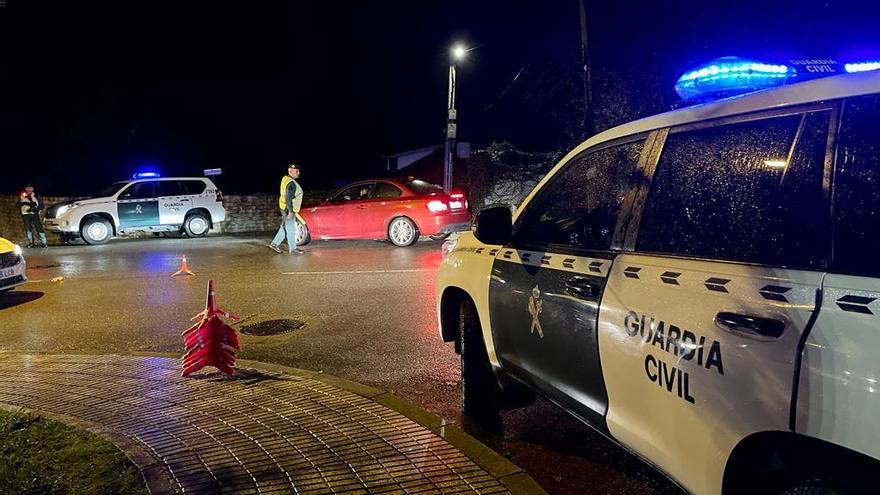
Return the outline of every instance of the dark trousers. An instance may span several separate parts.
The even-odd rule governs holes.
[[[46,246],[46,237],[45,232],[38,214],[28,214],[26,215],[22,215],[25,231],[29,247],[34,245],[33,231],[35,230],[38,234],[40,242],[42,246]]]

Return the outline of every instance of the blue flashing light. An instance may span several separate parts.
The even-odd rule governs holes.
[[[133,179],[138,179],[159,178],[160,174],[156,172],[140,172],[133,175]]]
[[[675,85],[675,90],[683,100],[706,100],[781,86],[791,77],[795,75],[794,69],[786,65],[780,64],[769,64],[736,57],[723,57],[711,61],[682,75]]]
[[[880,69],[880,61],[866,61],[868,62],[852,63],[847,63],[844,67],[846,72],[849,73],[872,71]]]

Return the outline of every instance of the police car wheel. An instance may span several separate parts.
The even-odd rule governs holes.
[[[63,232],[59,234],[60,239],[63,243],[67,244],[73,241],[76,237],[76,235],[72,233]]]
[[[296,242],[298,246],[302,246],[308,244],[310,241],[310,234],[306,225],[300,222],[297,222],[296,229]]]
[[[108,221],[102,218],[91,218],[84,223],[81,230],[81,235],[83,239],[87,244],[92,245],[103,244],[109,241],[112,236],[112,227]]]
[[[187,235],[192,238],[199,237],[203,237],[207,235],[211,225],[208,219],[202,213],[194,213],[186,218],[184,225],[184,229]]]
[[[407,247],[412,245],[418,240],[419,234],[415,224],[409,218],[403,217],[397,217],[390,222],[388,229],[388,239],[395,245],[401,247]]]
[[[483,339],[481,328],[476,310],[472,302],[466,301],[460,306],[459,320],[461,359],[462,405],[462,411],[470,420],[482,426],[495,427],[500,427],[499,402],[501,391],[497,381],[492,371]]]

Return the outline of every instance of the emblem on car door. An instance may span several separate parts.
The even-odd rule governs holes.
[[[143,212],[143,210],[142,205],[139,204],[135,206],[135,214],[142,214]]]
[[[539,337],[543,339],[544,336],[539,317],[543,309],[543,302],[540,298],[541,294],[539,287],[537,285],[532,289],[528,304],[528,310],[532,318],[530,333],[537,331]]]

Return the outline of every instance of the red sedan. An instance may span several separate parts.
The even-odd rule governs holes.
[[[298,244],[303,245],[313,239],[387,239],[397,246],[409,246],[415,243],[421,235],[441,239],[453,232],[468,230],[470,218],[465,194],[458,192],[444,194],[441,187],[419,180],[398,180],[378,179],[357,182],[342,188],[317,206],[303,209],[299,212],[306,224],[297,232]]]

